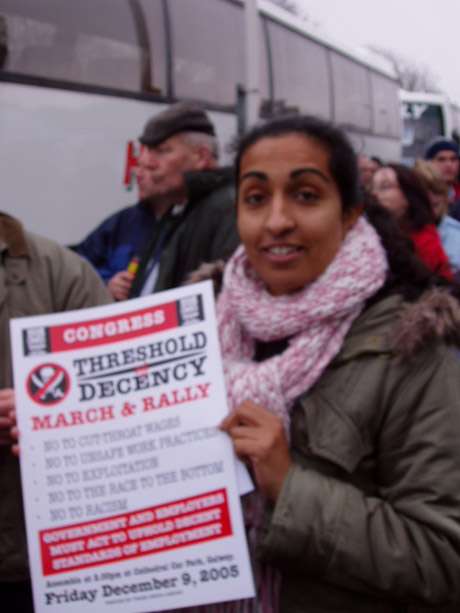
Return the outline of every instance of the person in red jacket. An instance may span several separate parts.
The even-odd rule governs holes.
[[[453,278],[449,262],[436,228],[435,222],[428,195],[417,174],[411,169],[399,164],[388,164],[377,171],[374,176],[372,186],[373,192],[380,204],[391,212],[398,221],[400,226],[412,241],[416,252],[419,257],[430,270],[450,280]]]

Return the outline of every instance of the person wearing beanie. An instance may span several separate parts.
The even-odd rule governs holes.
[[[79,244],[72,248],[90,261],[105,281],[113,297],[117,300],[128,299],[137,270],[142,268],[142,274],[150,278],[144,294],[155,287],[160,267],[160,260],[173,235],[190,212],[188,190],[185,179],[185,172],[212,174],[212,188],[216,188],[215,177],[217,170],[218,147],[214,126],[205,111],[198,104],[182,102],[173,105],[148,120],[139,139],[141,146],[136,173],[139,196],[138,203],[117,212],[104,221]],[[233,202],[228,203],[228,196],[205,227],[214,233],[209,237],[203,236],[202,250],[215,244],[214,240],[219,240],[219,247],[210,255],[220,257],[230,255],[238,242],[233,216]],[[170,278],[182,278],[176,274],[178,256],[171,256],[167,262],[171,270]],[[193,259],[190,253],[183,257],[193,265],[201,263],[202,252],[196,248]],[[142,257],[149,248],[154,250],[145,263]],[[146,279],[139,280],[138,274],[136,286],[143,286]],[[135,295],[139,294],[143,287],[137,288]],[[224,181],[232,183],[228,177]]]
[[[455,202],[460,200],[460,188],[459,175],[460,165],[458,144],[454,140],[443,137],[437,137],[429,143],[425,151],[425,159],[431,163],[441,177],[449,185],[449,202],[452,209],[449,213],[458,219],[460,218],[460,210],[455,213],[460,207],[460,203]]]

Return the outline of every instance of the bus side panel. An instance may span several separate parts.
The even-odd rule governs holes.
[[[130,192],[124,185],[128,143],[137,140],[146,121],[153,115],[167,107],[162,104],[24,85],[2,83],[0,90],[0,130],[3,148],[0,169],[0,183],[2,187],[2,210],[18,218],[28,229],[64,244],[72,244],[79,241],[106,217],[123,207],[136,202],[137,193],[134,181]],[[236,132],[236,118],[230,114],[209,112],[216,126],[223,159],[228,158],[228,143]]]
[[[357,154],[361,153],[370,156],[376,155],[384,162],[396,161],[400,160],[401,154],[401,143],[399,139],[355,132],[347,129],[346,132]]]

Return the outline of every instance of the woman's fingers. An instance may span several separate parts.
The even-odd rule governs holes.
[[[276,417],[266,409],[251,401],[246,401],[240,405],[224,419],[220,426],[222,430],[226,431],[230,428],[238,425],[255,426],[262,425],[267,420],[276,419]]]
[[[15,409],[15,401],[14,390],[9,388],[0,389],[0,416],[7,416],[11,411]]]
[[[14,394],[14,390],[10,388],[0,389],[0,445],[3,446],[12,444],[10,433],[11,428],[15,425],[15,418],[14,411],[15,405]]]
[[[287,441],[281,420],[265,408],[248,401],[241,405],[222,422],[221,429],[228,433],[232,440],[236,454],[240,457],[250,461],[258,485],[265,495],[272,500],[276,500],[290,466],[291,462]]]
[[[14,425],[10,430],[10,443],[13,442],[12,447],[12,452],[15,456],[19,457],[20,453],[20,448],[18,443],[19,437],[19,431],[16,425]]]

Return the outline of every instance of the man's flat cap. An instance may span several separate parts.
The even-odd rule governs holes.
[[[165,140],[176,134],[184,132],[199,132],[211,135],[215,135],[215,129],[208,116],[202,108],[194,104],[181,102],[173,105],[164,111],[159,113],[150,119],[146,124],[142,134],[138,140],[144,145],[152,147],[156,146]]]

